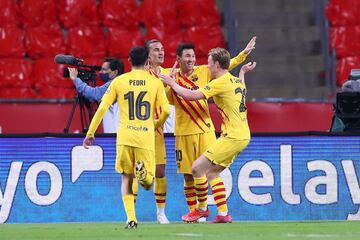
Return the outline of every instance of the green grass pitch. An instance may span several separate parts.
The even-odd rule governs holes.
[[[154,223],[139,223],[138,229],[124,229],[124,223],[67,223],[41,224],[6,224],[0,225],[0,239],[5,240],[36,240],[43,239],[50,240],[54,239],[65,240],[71,239],[82,240],[93,240],[97,239],[101,240],[124,239],[135,240],[140,239],[153,240],[173,239],[178,240],[182,239],[231,240],[243,239],[250,240],[278,240],[289,239],[293,240],[302,239],[313,239],[348,240],[349,239],[360,240],[360,222],[352,221],[333,221],[331,222],[235,222],[231,224],[216,224],[202,223],[196,224],[174,223],[167,225],[162,225]]]

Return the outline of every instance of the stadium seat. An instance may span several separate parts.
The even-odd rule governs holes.
[[[340,87],[343,83],[349,79],[349,77],[351,69],[359,69],[360,67],[360,57],[358,56],[354,56],[356,57],[351,57],[341,58],[338,62],[336,68],[336,73],[337,77],[336,81],[336,85]]]
[[[118,28],[112,27],[108,29],[109,31],[107,42],[106,47],[107,45],[107,51],[109,56],[113,56],[123,58],[125,58],[129,56],[130,49],[135,46],[144,44],[142,37],[142,35],[139,29],[129,30],[124,29],[122,28]]]
[[[131,69],[131,65],[128,58],[123,58],[121,59],[124,64],[124,70],[125,72],[129,72]]]
[[[61,23],[64,27],[69,28],[79,26],[100,26],[96,0],[58,0],[57,3],[58,15]]]
[[[16,59],[0,58],[0,87],[19,87],[28,88],[32,86],[34,82],[33,83],[32,73],[33,65],[29,60],[21,59],[23,58]]]
[[[360,10],[360,2],[355,0],[330,0],[326,8],[326,15],[329,22],[331,26],[344,26],[360,24],[359,12]]]
[[[179,0],[178,4],[179,14],[179,19],[182,27],[205,26],[203,25],[210,26],[220,26],[220,22],[221,18],[216,6],[215,0]]]
[[[25,34],[23,30],[17,27],[13,26],[3,26],[5,27],[0,27],[0,57],[23,57],[25,56],[25,52],[24,41]]]
[[[56,87],[61,87],[72,88],[73,84],[71,80],[63,77],[63,70],[65,66],[66,65],[55,64],[53,58],[42,58],[35,61],[33,69],[33,77],[35,80],[35,85],[37,89],[38,87],[42,85]]]
[[[19,13],[19,8],[17,4],[16,5],[16,0],[8,0],[6,1],[0,1],[0,10],[1,8],[0,17],[0,26],[10,26],[8,25],[15,26],[20,26]]]
[[[26,50],[29,56],[36,59],[40,57],[47,57],[54,56],[59,53],[64,53],[66,50],[64,42],[64,36],[62,30],[58,24],[53,24],[46,27],[42,25],[38,27],[27,27],[25,31],[26,33],[25,38],[25,42]]]
[[[101,0],[100,10],[99,8],[101,18],[104,25],[108,27],[121,27],[127,29],[137,29],[139,25],[139,9],[136,3],[136,1],[132,0]]]
[[[177,1],[159,0],[143,0],[140,6],[140,16],[142,21],[146,27],[166,27],[170,29],[178,29],[180,26],[180,22],[178,18],[178,14]],[[157,10],[150,10],[155,9]]]
[[[198,27],[193,27],[189,28],[186,32],[185,39],[186,42],[189,42],[195,44],[196,55],[200,57],[206,57],[208,53],[209,50],[216,47],[224,47],[224,39],[221,30],[219,26],[215,27],[203,26],[196,26]]]
[[[13,87],[9,88],[4,88],[0,89],[0,98],[10,99],[13,98],[17,98],[21,99],[26,98],[37,98],[37,94],[36,93],[32,88],[18,87]]]
[[[106,55],[105,36],[102,27],[75,27],[69,29],[68,33],[68,37],[66,43],[67,48],[67,52],[77,57],[98,57],[102,58]]]
[[[50,25],[54,23],[58,23],[57,16],[56,5],[56,1],[50,0],[20,0],[19,3],[22,19],[25,26],[37,26],[42,25],[46,26]]]
[[[157,39],[161,41],[164,47],[165,51],[165,59],[169,56],[175,56],[176,54],[176,49],[178,44],[184,41],[183,38],[183,34],[181,30],[179,29],[174,30],[162,27],[152,27],[147,29],[147,34],[145,37],[145,42],[152,39]]]
[[[337,57],[340,58],[349,56],[353,56],[360,55],[360,42],[358,41],[354,41],[354,39],[360,39],[360,26],[342,26],[340,27],[332,27],[330,30],[329,39],[330,37],[330,43],[331,47],[336,48]]]

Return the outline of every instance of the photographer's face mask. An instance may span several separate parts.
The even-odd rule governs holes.
[[[104,81],[105,82],[110,81],[108,80],[112,80],[111,79],[109,75],[111,73],[99,73],[99,75],[100,79]]]

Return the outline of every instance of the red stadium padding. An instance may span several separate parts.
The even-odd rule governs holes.
[[[332,48],[336,48],[336,53],[338,58],[350,56],[353,56],[360,55],[360,41],[353,40],[356,39],[360,39],[360,25],[356,26],[350,26],[334,27],[330,29],[330,45]]]
[[[37,88],[41,88],[44,86],[61,87],[72,88],[73,86],[72,80],[68,78],[64,78],[63,75],[63,70],[65,66],[59,64],[55,64],[53,58],[42,58],[35,61],[33,69],[33,77],[35,80],[35,87]]]
[[[178,29],[180,26],[180,22],[178,16],[178,12],[177,1],[159,0],[143,0],[140,6],[140,16],[142,21],[146,27],[166,27],[170,29]]]
[[[196,57],[196,65],[207,65],[208,61],[208,57]]]
[[[42,25],[38,27],[27,27],[26,30],[25,42],[26,50],[29,56],[33,58],[47,57],[54,56],[59,53],[62,53],[66,51],[63,32],[58,24],[53,24],[46,27]]]
[[[355,56],[357,57],[351,57],[341,58],[338,62],[336,68],[336,74],[337,78],[336,81],[336,85],[340,87],[343,83],[349,79],[349,77],[351,69],[360,69],[360,56]]]
[[[329,22],[331,26],[342,26],[355,25],[360,24],[359,12],[360,10],[360,1],[354,0],[329,0],[329,1],[326,8],[326,15]]]
[[[179,43],[184,42],[183,33],[180,29],[172,30],[167,28],[159,27],[154,27],[146,29],[148,30],[146,37],[145,35],[145,41],[153,39],[157,39],[161,41],[164,47],[165,51],[165,59],[169,56],[175,56],[176,54],[176,49]]]
[[[19,16],[19,8],[16,2],[18,2],[15,0],[9,0],[5,1],[0,1],[0,10],[1,8],[0,15],[0,26],[7,26],[9,25],[14,26],[18,26],[20,25]]]
[[[130,49],[135,46],[143,45],[144,43],[142,37],[142,35],[139,29],[130,30],[122,29],[124,28],[119,28],[111,27],[113,28],[108,28],[109,32],[106,45],[107,47],[107,51],[109,56],[114,56],[122,58],[130,56],[129,55]]]
[[[25,26],[37,26],[42,25],[47,26],[51,24],[56,23],[58,22],[57,17],[56,5],[56,1],[50,0],[20,0],[19,3],[20,8],[23,22]]]
[[[77,57],[98,57],[103,58],[106,54],[105,36],[102,27],[77,27],[69,29],[68,33],[68,37],[66,43],[68,52],[73,55]]]
[[[127,29],[137,29],[139,25],[139,8],[135,0],[101,0],[100,10],[99,8],[101,18],[104,25],[108,27],[121,27]]]
[[[76,96],[76,92],[73,88],[55,87],[42,85],[37,88],[37,90],[39,93],[38,98],[50,98],[69,99],[73,98]]]
[[[10,99],[13,98],[23,99],[24,98],[37,98],[37,94],[32,88],[18,87],[16,87],[11,88],[1,88],[0,91],[0,98]]]
[[[220,22],[221,18],[216,6],[215,0],[179,0],[178,3],[179,18],[181,23],[181,26],[185,27],[202,26],[206,25],[207,26],[220,26]]]
[[[192,27],[186,30],[185,41],[188,42],[195,44],[196,52],[197,56],[202,57],[206,57],[208,53],[209,50],[216,47],[224,47],[224,40],[220,26],[211,27],[205,26],[200,26],[196,27]]]
[[[5,27],[0,27],[0,57],[21,57],[25,56],[25,51],[24,42],[25,34],[23,30],[17,27],[13,26],[3,26]]]
[[[33,64],[29,60],[21,59],[8,59],[0,58],[0,87],[22,87],[27,88],[32,86],[34,82],[34,80],[32,77]]]
[[[124,70],[125,72],[129,72],[131,69],[131,65],[129,61],[129,60],[128,56],[127,58],[122,58],[121,60],[124,64]]]
[[[57,0],[57,7],[58,11],[59,19],[61,23],[64,27],[69,28],[79,26],[98,26],[100,25],[99,21],[99,17],[97,5],[97,0]]]

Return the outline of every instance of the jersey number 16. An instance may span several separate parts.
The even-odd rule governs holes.
[[[150,102],[142,100],[147,93],[147,91],[141,91],[137,97],[135,102],[135,96],[133,91],[128,91],[124,96],[124,100],[128,100],[129,114],[129,119],[131,120],[135,120],[135,117],[140,120],[145,120],[149,119],[150,115]]]

